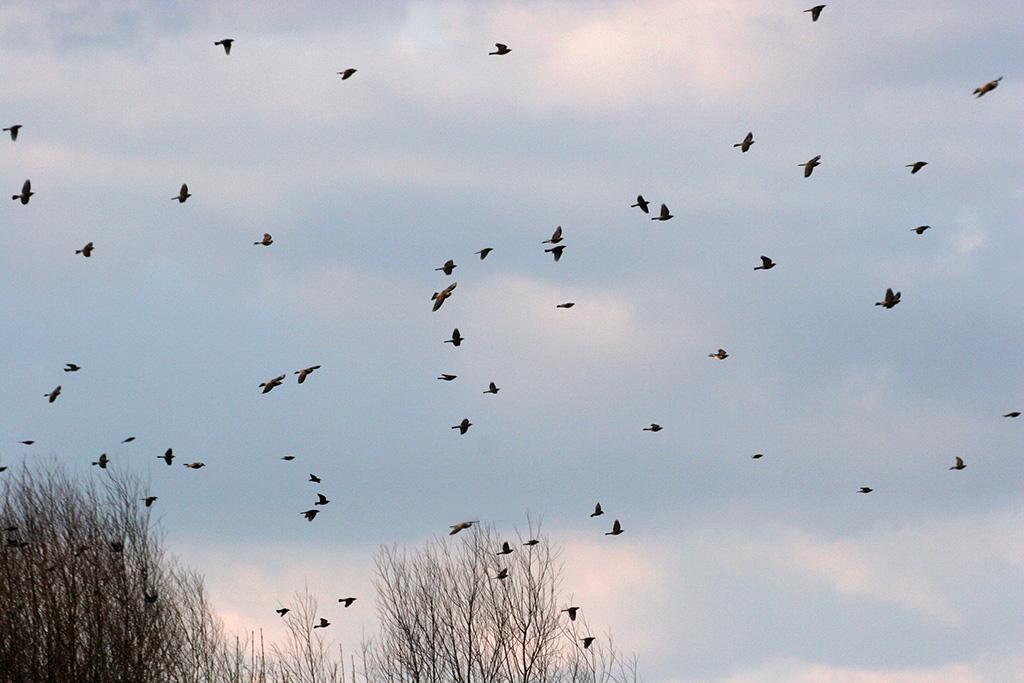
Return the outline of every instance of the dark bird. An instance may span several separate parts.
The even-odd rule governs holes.
[[[531,547],[536,545],[539,544],[539,540],[535,539],[531,539],[529,540],[522,545],[526,546]]]
[[[777,264],[773,262],[771,258],[762,255],[760,258],[762,263],[762,265],[754,268],[754,270],[768,270],[774,268]]]
[[[1002,79],[1002,77],[1000,77],[983,85],[975,89],[973,94],[974,94],[979,98],[990,92],[998,87],[999,83]]]
[[[78,365],[73,363],[66,363],[64,370],[66,372],[75,372],[80,370],[82,368]]]
[[[500,43],[495,43],[496,51],[488,53],[490,55],[503,55],[508,54],[511,50],[507,45]]]
[[[320,618],[319,623],[313,626],[314,629],[319,628],[325,628],[331,625],[329,621],[324,618]]]
[[[478,522],[474,520],[472,521],[466,521],[458,523],[454,525],[450,525],[450,530],[449,535],[454,535],[465,529],[471,528],[473,524]]]
[[[320,510],[315,509],[311,509],[306,511],[298,513],[304,516],[307,521],[313,521]]]
[[[643,431],[658,432],[664,428],[662,426],[656,423],[650,423],[652,424],[648,427],[643,428]]]
[[[565,248],[565,245],[558,245],[552,248],[544,249],[545,253],[550,253],[553,255],[555,263],[559,261]]]
[[[557,226],[550,239],[542,241],[542,244],[557,244],[563,240],[562,233],[562,226]]]
[[[754,143],[753,134],[752,132],[748,132],[742,142],[734,144],[734,148],[737,147],[741,148],[741,152],[746,153]]]
[[[922,225],[911,229],[912,232],[916,232],[917,235],[921,235],[927,230],[931,228],[931,225]]]
[[[285,607],[281,607],[283,608],[276,609],[275,612],[279,614],[283,618],[289,611],[290,613],[290,609]]]
[[[619,521],[620,520],[615,519],[613,525],[611,532],[606,532],[605,535],[618,535],[624,532]]]
[[[458,429],[462,435],[466,434],[469,428],[472,424],[468,418],[463,418],[461,422],[457,425],[451,427],[451,429]]]
[[[723,348],[719,348],[716,353],[708,354],[708,356],[720,361],[724,360],[730,356]]]
[[[91,462],[93,466],[98,466],[102,469],[106,469],[109,462],[109,459],[105,452],[99,456],[98,461]]]
[[[197,461],[198,462],[187,463],[183,465],[187,468],[194,469],[199,469],[205,466],[205,463]]]
[[[314,483],[321,483],[321,478],[316,475],[310,472],[308,481]]]
[[[89,258],[94,250],[94,243],[90,241],[83,246],[83,248],[75,251],[76,254],[82,254],[84,257]]]
[[[497,555],[506,555],[511,554],[514,550],[508,542],[503,542],[502,547],[500,551],[495,554]]]
[[[29,446],[34,444],[36,442],[33,440],[23,440],[18,443]]]
[[[159,498],[156,496],[148,496],[141,500],[145,503],[145,507],[151,507],[152,505]]]
[[[433,269],[436,271],[442,271],[446,276],[450,276],[454,270],[457,266],[453,260],[449,259],[441,267]]]
[[[168,448],[163,456],[158,456],[158,459],[163,459],[168,466],[171,465],[174,457],[172,448]]]
[[[815,167],[819,166],[820,164],[821,155],[817,155],[808,161],[804,163],[797,165],[804,167],[804,178],[810,177]]]
[[[342,80],[346,80],[356,73],[358,69],[352,68],[348,68],[343,71],[337,73],[342,76]]]
[[[911,174],[915,174],[921,170],[925,166],[929,163],[928,162],[922,161],[918,161],[911,164],[906,165],[906,167],[911,168]]]
[[[480,256],[480,260],[484,260],[491,251],[493,251],[493,248],[488,247],[474,253]]]
[[[111,541],[109,545],[110,545],[111,551],[119,553],[123,551],[124,547],[123,542],[119,541]]]
[[[23,127],[22,124],[16,124],[9,127],[3,129],[4,132],[9,132],[12,142],[17,140],[18,135],[21,128]]]
[[[144,591],[144,601],[148,604],[152,604],[156,602],[158,598],[158,595],[156,591],[151,592],[147,591]]]
[[[509,577],[508,568],[502,568],[499,572],[493,579],[503,580]]]
[[[354,597],[348,597],[344,598],[339,598],[338,601],[340,603],[344,603],[344,607],[347,608],[351,606],[357,599]]]
[[[190,196],[192,196],[189,192],[187,184],[182,183],[181,187],[177,196],[171,198],[172,200],[176,200],[180,203],[184,203]]]
[[[230,38],[225,38],[214,43],[215,46],[222,46],[226,55],[229,55],[234,41],[234,39]]]
[[[601,504],[598,502],[595,506],[594,511],[590,515],[590,517],[594,517],[599,516],[604,514]]]
[[[268,233],[264,233],[262,239],[253,243],[255,245],[270,246],[273,242],[272,235]]]
[[[955,457],[955,462],[954,466],[950,467],[949,470],[961,470],[966,468],[966,465],[961,457]]]
[[[128,438],[123,439],[121,443],[124,444],[130,443],[136,440],[136,437],[132,436],[126,437]]]
[[[500,390],[500,388],[496,386],[496,385],[493,381],[489,383],[489,388],[482,393],[489,394],[497,394]]]
[[[53,403],[61,393],[61,386],[59,385],[53,389],[50,393],[43,395],[48,398],[48,403]]]
[[[1019,411],[1012,411],[1002,416],[1005,418],[1015,418],[1019,417],[1022,413]]]
[[[882,306],[887,309],[891,309],[896,305],[900,303],[901,297],[901,293],[899,292],[893,293],[892,288],[887,288],[884,300],[874,304],[877,306]]]
[[[327,499],[325,495],[321,493],[317,493],[318,498],[314,505],[325,505],[329,503],[329,499]]]
[[[583,644],[583,649],[588,649],[591,645],[597,638],[588,636],[580,639]]]
[[[861,487],[858,492],[858,493],[867,494],[873,491],[873,489],[869,487]]]
[[[446,343],[452,343],[454,347],[460,346],[465,337],[462,337],[458,328],[454,328],[451,339],[443,341]]]
[[[269,392],[274,388],[281,385],[286,376],[287,375],[281,375],[275,378],[270,379],[258,385],[264,390],[261,393],[265,394]]]
[[[320,365],[315,365],[313,366],[307,367],[293,373],[293,374],[298,375],[298,383],[302,385],[308,376],[321,367]]]
[[[575,606],[564,609],[560,611],[566,613],[571,621],[575,621],[578,612],[581,607]]]
[[[455,282],[450,285],[441,291],[433,294],[432,299],[434,302],[432,310],[436,312],[451,295],[454,290],[457,286],[457,282]]]
[[[753,459],[758,459],[762,458],[764,454],[762,453],[757,453],[753,455],[750,457]]]
[[[811,13],[812,21],[815,22],[817,21],[822,11],[827,5],[818,5],[811,8],[803,11]]]
[[[457,378],[457,375],[443,373],[436,379],[446,381],[451,381]]]
[[[295,459],[295,455],[287,454],[283,456],[279,459],[286,461],[291,461]]]
[[[23,205],[27,205],[31,196],[35,194],[31,189],[31,180],[26,180],[23,185],[21,193],[17,195],[12,195],[12,200],[19,200]]]
[[[637,195],[637,203],[630,205],[630,208],[640,208],[645,214],[649,213],[649,201],[645,200],[642,195]]]
[[[659,216],[650,218],[651,220],[666,221],[674,217],[670,212],[666,204],[661,204]]]
[[[557,303],[556,308],[568,309],[573,307],[575,304],[575,302],[564,302],[566,303],[558,304]]]

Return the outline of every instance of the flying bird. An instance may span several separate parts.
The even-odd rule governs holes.
[[[724,360],[730,356],[723,348],[719,348],[716,353],[708,354],[708,356],[720,361]]]
[[[500,551],[495,554],[497,555],[506,555],[511,554],[514,550],[508,542],[503,542],[502,547]]]
[[[561,612],[567,613],[568,617],[569,617],[570,621],[575,621],[578,612],[581,607],[575,606],[567,608],[563,609],[562,608]]]
[[[750,457],[753,459],[759,459],[763,457],[765,455],[762,453],[757,453],[753,455]]]
[[[281,385],[286,376],[287,375],[281,375],[275,378],[270,379],[258,385],[263,389],[262,394],[265,394],[269,392],[274,388]]]
[[[453,282],[453,283],[441,291],[439,292],[435,292],[431,298],[434,302],[432,311],[436,312],[451,295],[454,290],[457,286],[457,282]]]
[[[311,509],[306,511],[298,513],[304,516],[306,520],[310,522],[314,520],[316,516],[320,511],[316,509]]]
[[[295,455],[287,454],[283,456],[279,459],[286,461],[291,461],[295,459]]]
[[[922,161],[918,161],[911,164],[906,165],[906,167],[911,168],[911,174],[915,174],[919,172],[922,168],[928,164],[928,162]]]
[[[262,239],[253,243],[255,245],[270,246],[273,242],[272,235],[268,233],[264,233]]]
[[[459,347],[465,338],[461,336],[460,332],[458,328],[454,328],[451,339],[443,341],[446,343],[452,343],[454,347]]]
[[[497,394],[501,389],[495,385],[494,381],[490,382],[487,390],[482,393],[489,394]]]
[[[308,481],[314,483],[321,483],[321,478],[316,475],[310,472]]]
[[[158,456],[158,459],[163,459],[168,466],[171,465],[174,457],[172,448],[168,448],[163,456]]]
[[[214,43],[215,46],[222,46],[226,55],[229,55],[234,41],[236,39],[229,38],[225,38]]]
[[[670,212],[666,204],[661,204],[659,216],[650,218],[651,220],[666,221],[674,217]]]
[[[36,442],[33,440],[22,440],[24,441],[19,441],[18,443],[29,446],[34,444]]]
[[[590,515],[590,517],[594,517],[599,516],[605,514],[599,501],[595,506],[594,511]]]
[[[48,403],[53,403],[61,393],[61,386],[59,385],[53,389],[50,393],[43,395],[48,398]]]
[[[99,456],[98,461],[91,462],[93,466],[98,466],[102,469],[106,469],[109,462],[109,459],[106,453],[103,453]]]
[[[999,83],[1002,79],[1002,77],[1000,77],[983,85],[975,89],[973,94],[974,94],[979,98],[990,92],[998,87]]]
[[[808,161],[797,165],[804,167],[804,178],[810,177],[815,167],[819,166],[820,164],[821,155],[817,155]]]
[[[324,618],[320,618],[319,623],[313,626],[314,629],[319,628],[325,628],[331,625],[329,621]]]
[[[762,263],[762,265],[754,268],[754,270],[768,270],[774,268],[777,264],[773,262],[771,258],[762,255],[760,258]]]
[[[911,229],[912,232],[916,232],[917,235],[921,235],[927,230],[931,228],[931,225],[922,225]]]
[[[473,524],[478,523],[475,519],[474,521],[466,521],[458,523],[454,525],[450,525],[450,530],[449,535],[454,535],[465,529],[471,528]]]
[[[12,142],[16,141],[20,130],[23,126],[20,124],[16,124],[9,127],[3,129],[4,132],[9,132]]]
[[[501,580],[507,579],[509,575],[507,567],[501,569],[498,574],[493,577],[494,579]]]
[[[564,302],[566,303],[558,304],[557,303],[556,308],[568,309],[573,307],[575,304],[575,302]]]
[[[451,381],[457,378],[457,375],[443,373],[436,379],[446,381]]]
[[[298,383],[302,384],[308,376],[321,367],[320,365],[314,365],[294,372],[293,374],[298,375]]]
[[[649,427],[643,428],[643,431],[658,432],[664,428],[662,426],[656,423],[651,423]]]
[[[461,422],[457,425],[451,427],[451,429],[458,429],[462,435],[466,434],[469,428],[472,424],[468,418],[463,418]]]
[[[348,68],[343,71],[337,73],[342,76],[342,80],[346,80],[356,73],[358,69],[352,68]]]
[[[861,487],[858,492],[859,493],[863,494],[867,494],[873,491],[873,489],[869,487]]]
[[[818,5],[804,11],[806,14],[807,12],[811,13],[812,22],[816,22],[819,18],[822,11],[827,5]]]
[[[159,498],[156,496],[148,496],[143,499],[139,499],[144,502],[146,508],[153,506],[151,505]]]
[[[180,203],[184,203],[190,196],[192,196],[189,192],[187,184],[182,183],[181,187],[177,196],[171,198],[172,200],[176,200]]]
[[[551,248],[545,249],[545,253],[550,253],[553,255],[555,263],[559,261],[561,257],[566,245],[558,245]]]
[[[279,614],[283,618],[289,611],[290,613],[290,609],[285,607],[281,607],[283,608],[276,609],[275,612]]]
[[[753,132],[748,132],[742,142],[734,144],[733,147],[737,147],[741,148],[741,152],[746,153],[754,143]]]
[[[84,257],[89,258],[94,249],[94,243],[90,241],[84,245],[82,249],[76,250],[75,254],[82,254]]]
[[[899,304],[901,299],[901,292],[892,293],[894,292],[891,288],[887,288],[884,300],[874,304],[877,306],[882,306],[887,309],[890,309]]]
[[[955,457],[955,462],[954,466],[950,467],[949,470],[961,470],[966,468],[966,465],[961,457]]]
[[[536,545],[539,544],[539,540],[535,539],[531,539],[526,542],[522,544],[525,546],[531,547]]]
[[[503,55],[508,54],[511,50],[507,45],[500,43],[495,43],[496,51],[488,53],[490,55]]]
[[[199,469],[205,466],[205,463],[197,461],[197,462],[188,463],[184,464],[185,467],[191,469]]]
[[[550,239],[542,241],[542,244],[557,244],[563,240],[562,233],[562,226],[557,226]]]
[[[1012,411],[1002,416],[1005,418],[1015,418],[1019,417],[1022,413],[1019,411]]]
[[[630,205],[630,208],[640,208],[645,214],[649,213],[649,201],[645,200],[642,195],[637,195],[637,203]]]
[[[436,271],[442,271],[446,276],[450,276],[453,272],[453,271],[457,266],[453,260],[449,259],[439,268],[433,269]]]
[[[65,365],[64,372],[75,372],[81,369],[79,365],[72,363],[66,363]]]
[[[145,590],[143,594],[144,596],[144,601],[148,604],[152,604],[156,602],[158,598],[158,595],[156,591],[150,592]]]
[[[19,200],[23,205],[27,205],[31,196],[35,194],[31,189],[31,180],[26,180],[23,185],[21,193],[22,194],[12,195],[12,200]]]
[[[317,493],[318,499],[313,505],[325,505],[329,503],[329,499],[327,499],[325,495],[321,493]]]
[[[493,248],[488,247],[474,253],[480,256],[480,260],[484,260],[491,251],[493,251]]]
[[[613,525],[611,532],[606,532],[605,535],[619,535],[624,532],[618,519],[615,519]]]
[[[591,645],[597,638],[588,636],[580,639],[583,644],[583,649],[588,649]]]
[[[339,598],[338,601],[340,603],[344,603],[344,607],[347,608],[351,606],[355,602],[357,598],[353,597],[347,597],[345,598]]]

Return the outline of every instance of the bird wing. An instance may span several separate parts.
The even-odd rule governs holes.
[[[762,255],[760,258],[764,266],[768,266],[772,264],[772,260],[768,257]]]
[[[23,185],[22,192],[23,195],[28,195],[31,191],[31,182],[30,180],[26,180]]]

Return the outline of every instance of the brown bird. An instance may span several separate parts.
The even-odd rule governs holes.
[[[577,614],[580,609],[581,608],[577,606],[567,608],[563,609],[562,608],[561,612],[567,613],[568,617],[569,617],[570,621],[575,621]]]
[[[630,208],[640,208],[645,214],[649,213],[649,201],[645,200],[642,195],[637,195],[637,203],[630,205]]]
[[[31,189],[31,180],[26,180],[23,185],[21,194],[16,195],[12,195],[12,200],[19,200],[23,205],[27,205],[31,196],[35,194]]]
[[[507,541],[502,543],[502,549],[495,555],[506,555],[511,554],[514,550]]]
[[[109,462],[109,459],[105,452],[100,454],[98,461],[91,462],[93,466],[98,466],[102,469],[106,469]]]
[[[346,80],[356,73],[358,69],[352,68],[348,68],[343,71],[337,73],[342,76],[342,80]]]
[[[306,511],[298,513],[304,516],[306,520],[310,522],[314,520],[316,516],[320,511],[316,509],[311,509]]]
[[[595,506],[594,511],[590,515],[590,517],[594,517],[599,516],[605,514],[599,501]]]
[[[899,292],[893,293],[892,288],[887,288],[884,300],[874,304],[877,306],[882,306],[887,309],[890,309],[899,304],[901,299],[901,293]]]
[[[652,424],[648,427],[643,428],[643,431],[658,432],[664,428],[662,426],[656,423],[650,423]]]
[[[234,41],[236,39],[229,38],[225,38],[214,43],[215,46],[222,46],[226,55],[229,55]]]
[[[285,607],[281,607],[283,608],[276,609],[275,612],[279,614],[283,618],[289,611],[290,613],[290,609]]]
[[[613,525],[611,532],[606,532],[605,535],[618,535],[624,532],[619,521],[620,520],[615,519]]]
[[[1013,411],[1003,415],[1003,417],[1008,418],[1015,418],[1019,417],[1022,413],[1019,411]]]
[[[810,12],[812,17],[812,23],[817,21],[822,11],[827,5],[818,5],[804,11],[805,13]]]
[[[472,521],[466,521],[458,523],[454,525],[450,525],[450,530],[449,535],[454,535],[465,529],[471,528],[473,524],[478,523],[477,519]]]
[[[4,132],[9,132],[11,137],[12,142],[16,141],[20,130],[23,126],[20,124],[16,124],[9,127],[3,129]]]
[[[484,260],[491,251],[493,251],[493,248],[488,247],[474,253],[480,256],[480,260]]]
[[[156,496],[148,496],[141,500],[145,503],[145,507],[151,507],[152,505],[159,498]]]
[[[325,628],[331,625],[329,621],[324,618],[320,618],[319,623],[313,626],[314,629],[319,628]]]
[[[580,639],[583,644],[583,649],[588,649],[591,645],[597,638],[588,636]]]
[[[737,147],[741,148],[741,152],[746,153],[754,142],[753,133],[749,131],[741,143],[737,143],[733,145],[734,148]]]
[[[497,394],[500,390],[500,388],[496,386],[496,385],[493,381],[489,383],[489,388],[482,393],[489,394]]]
[[[264,233],[262,239],[253,243],[255,245],[269,246],[273,243],[273,239],[270,233]]]
[[[94,249],[94,243],[90,241],[91,242],[86,243],[82,249],[76,250],[75,254],[82,254],[84,257],[89,258]]]
[[[457,375],[443,373],[436,379],[446,381],[451,381],[457,378]]]
[[[323,493],[317,493],[318,498],[314,505],[325,505],[330,502]]]
[[[436,312],[451,295],[454,290],[457,286],[457,282],[453,282],[453,283],[441,291],[439,292],[435,292],[431,298],[434,302],[432,311]]]
[[[512,51],[507,47],[507,45],[500,43],[495,43],[496,51],[488,53],[490,55],[505,55]]]
[[[998,87],[999,83],[1002,79],[1002,77],[1000,77],[983,85],[975,89],[973,94],[974,94],[979,98],[990,92]]]
[[[921,235],[927,230],[931,228],[931,225],[922,225],[911,229],[912,232],[916,232],[917,235]]]
[[[815,167],[819,166],[820,164],[821,155],[817,155],[808,161],[797,165],[804,167],[804,178],[810,177]]]
[[[536,545],[539,544],[539,540],[535,539],[531,539],[529,540],[522,545],[526,546],[531,547]]]
[[[194,469],[199,469],[205,466],[205,463],[197,461],[198,462],[187,463],[183,465],[187,468]]]
[[[182,183],[181,187],[177,196],[171,198],[172,200],[176,200],[180,203],[184,203],[190,196],[192,196],[189,192],[187,184]]]
[[[451,429],[458,429],[462,435],[466,434],[469,428],[472,424],[468,418],[463,418],[461,422],[457,425],[451,427]]]
[[[172,448],[168,448],[163,456],[158,456],[158,459],[163,459],[168,466],[171,465],[174,457]]]
[[[567,302],[560,304],[556,305],[556,308],[568,309],[571,308],[575,305],[575,302]]]
[[[553,255],[555,263],[559,261],[561,257],[566,245],[558,245],[552,248],[544,249],[545,253],[550,253]]]
[[[454,328],[451,339],[443,341],[446,343],[452,343],[454,347],[459,347],[465,338],[461,336],[460,332],[458,328]]]
[[[43,395],[48,398],[48,403],[53,403],[61,393],[61,386],[59,385],[53,389],[50,393]]]
[[[344,607],[347,608],[351,606],[357,599],[354,597],[348,597],[344,598],[339,598],[338,601],[340,603],[344,603]]]
[[[771,258],[762,255],[760,258],[762,262],[762,265],[754,268],[754,270],[768,270],[774,268],[777,264],[773,262]]]
[[[287,375],[281,375],[275,378],[270,379],[258,385],[263,389],[262,394],[265,394],[269,392],[274,388],[281,385],[286,376]]]
[[[563,240],[562,233],[562,226],[557,226],[550,239],[542,241],[542,244],[557,244]]]
[[[712,354],[707,354],[711,357],[715,359],[720,361],[724,360],[730,356],[723,348],[719,348],[717,352]]]
[[[508,568],[502,568],[499,572],[493,579],[503,580],[509,577]]]
[[[906,167],[911,168],[911,174],[915,174],[921,170],[925,166],[929,163],[928,162],[922,161],[918,161],[911,164],[906,165]]]
[[[954,466],[950,467],[949,470],[961,470],[966,468],[966,465],[961,457],[955,457],[955,462]]]
[[[449,259],[439,268],[433,269],[436,271],[442,271],[446,276],[450,276],[453,272],[453,271],[457,266],[453,260]]]
[[[670,212],[666,204],[661,204],[659,216],[650,218],[652,220],[661,221],[665,221],[669,220],[674,217]]]
[[[314,365],[294,372],[293,374],[298,375],[298,384],[304,383],[304,382],[308,376],[321,367],[320,365]]]

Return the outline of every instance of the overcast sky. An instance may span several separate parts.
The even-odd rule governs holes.
[[[335,618],[335,634],[350,646],[375,627],[371,556],[380,544],[417,544],[463,519],[483,519],[510,533],[533,515],[565,550],[566,584],[595,627],[638,656],[647,681],[682,683],[960,683],[1024,681],[1024,421],[1000,416],[1024,408],[1021,90],[1024,8],[1018,1],[931,0],[834,2],[812,24],[806,2],[669,0],[601,2],[132,3],[8,2],[0,11],[0,124],[24,124],[17,142],[0,139],[0,185],[12,195],[31,177],[32,201],[0,203],[0,412],[2,464],[54,456],[85,476],[105,476],[88,464],[100,453],[149,479],[171,550],[206,577],[215,604],[233,630],[279,629],[275,609],[306,583],[326,603],[350,593],[361,601]],[[630,207],[639,193],[676,216],[658,223]],[[565,256],[556,264],[540,242],[563,225]],[[333,501],[311,525],[300,518],[319,490]],[[455,280],[459,288],[439,312],[431,312],[430,295]],[[903,292],[894,310],[875,307],[888,286]],[[256,385],[284,372],[287,384],[263,396]],[[999,89],[977,100],[971,90],[1002,75]],[[323,367],[299,386],[291,372],[314,363]],[[807,180],[797,165],[820,153],[822,163]],[[185,181],[194,196],[183,205],[169,200]],[[467,339],[459,349],[443,343],[456,325]],[[757,141],[746,155],[733,147],[749,130]],[[459,265],[451,279],[433,270],[451,257]],[[169,446],[180,456],[171,469],[156,459]],[[464,437],[449,428],[465,416],[475,424]],[[604,536],[614,517],[627,529],[621,537]],[[513,48],[508,56],[488,56],[498,40]],[[59,383],[64,392],[52,406],[42,396]],[[230,57],[212,42],[235,37]],[[763,253],[780,265],[754,272]],[[707,357],[721,346],[731,354],[723,363]],[[73,252],[93,240],[90,260]],[[905,164],[930,162],[913,177]],[[598,500],[608,514],[587,517]],[[267,231],[274,245],[252,246]]]

